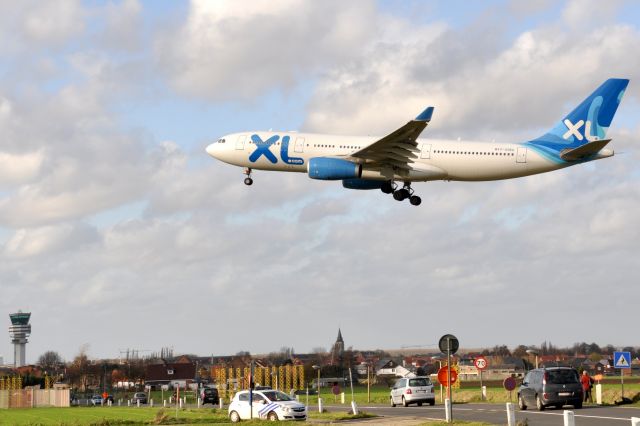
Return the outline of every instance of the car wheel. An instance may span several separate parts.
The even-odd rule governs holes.
[[[417,404],[418,406],[422,406],[422,402],[418,402]]]
[[[406,398],[402,397],[402,403],[403,407],[408,407],[409,404],[408,403],[405,399]]]
[[[430,402],[429,400],[429,405],[432,406],[436,405],[435,404],[435,400],[431,400]]]
[[[237,423],[241,420],[239,415],[236,411],[232,411],[229,416],[232,423]]]
[[[270,421],[277,421],[279,420],[277,415],[276,412],[272,411],[268,413],[267,419]]]
[[[574,404],[574,408],[577,409],[581,409],[583,406],[583,402],[581,401]]]
[[[527,405],[526,405],[524,400],[522,396],[523,395],[519,395],[518,400],[519,409],[524,411],[525,410],[527,409]]]
[[[544,411],[545,407],[539,395],[537,395],[536,398],[536,406],[539,411]]]
[[[393,400],[393,397],[390,397],[390,403],[391,407],[396,407],[396,405]]]

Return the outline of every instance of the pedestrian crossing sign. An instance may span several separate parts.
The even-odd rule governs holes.
[[[631,356],[630,352],[623,351],[617,352],[618,351],[614,352],[614,368],[625,369],[630,369],[631,367]]]

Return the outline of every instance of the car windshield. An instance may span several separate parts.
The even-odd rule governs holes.
[[[431,385],[431,383],[430,379],[426,378],[417,378],[415,379],[410,379],[409,382],[409,386],[413,387],[418,386],[427,386]]]
[[[271,401],[291,401],[292,399],[286,394],[282,392],[278,391],[262,391],[263,395]]]
[[[563,369],[559,370],[551,370],[547,371],[548,377],[547,381],[551,384],[560,384],[575,383],[579,383],[579,380],[576,371],[569,369]]]

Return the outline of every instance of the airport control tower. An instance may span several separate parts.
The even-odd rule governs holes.
[[[27,338],[31,332],[31,326],[29,323],[31,313],[24,313],[18,310],[18,313],[9,314],[12,324],[9,328],[9,330],[11,341],[14,345],[14,367],[19,367],[26,364],[26,343],[28,342]]]

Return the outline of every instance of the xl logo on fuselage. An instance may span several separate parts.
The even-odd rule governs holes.
[[[270,151],[270,147],[279,141],[281,136],[277,135],[272,136],[264,141],[256,134],[252,134],[251,139],[257,148],[249,157],[249,161],[254,162],[258,161],[262,155],[273,164],[276,164],[278,161],[277,157]],[[290,137],[285,135],[282,139],[280,153],[280,158],[284,163],[292,165],[303,165],[304,161],[301,157],[289,157],[288,152]]]

